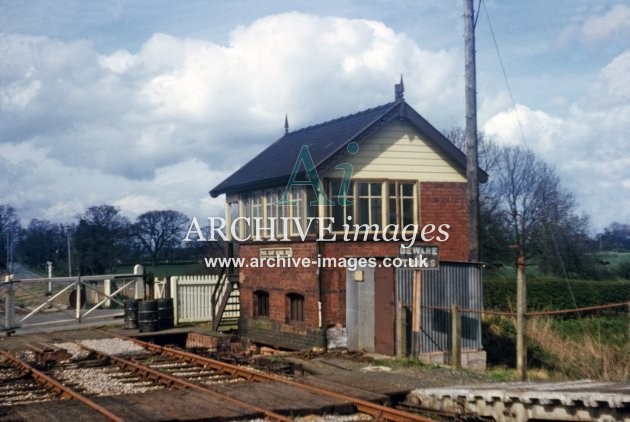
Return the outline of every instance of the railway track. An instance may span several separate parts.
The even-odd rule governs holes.
[[[117,416],[85,396],[62,384],[56,380],[42,372],[34,368],[22,360],[5,351],[0,350],[0,354],[9,365],[36,381],[45,390],[53,391],[61,397],[78,401],[79,402],[102,415],[110,421],[123,422],[123,419]]]
[[[178,349],[162,346],[123,336],[115,336],[133,342],[164,357],[171,358],[184,362],[188,362],[198,367],[211,369],[213,373],[234,377],[238,377],[244,380],[260,382],[276,382],[291,386],[318,395],[349,402],[353,404],[358,412],[369,414],[376,420],[399,422],[413,421],[418,422],[425,422],[433,420],[422,416],[374,403],[344,394],[314,386],[290,379],[259,372],[243,367],[223,362]]]
[[[98,399],[112,393],[111,389],[105,394],[91,388],[78,380],[88,378],[94,383],[104,386],[113,379],[116,385],[129,386],[126,390],[122,389],[120,394],[163,389],[178,390],[236,409],[248,418],[262,418],[275,421],[291,421],[289,417],[271,410],[271,403],[261,404],[235,393],[226,386],[266,383],[272,390],[284,390],[284,400],[290,402],[294,396],[307,395],[311,397],[319,396],[321,400],[350,403],[357,412],[369,414],[376,421],[429,421],[429,418],[299,382],[295,380],[256,371],[252,369],[223,362],[178,349],[156,345],[131,338],[107,333],[110,337],[135,345],[138,349],[133,353],[113,353],[87,341],[75,343],[85,355],[77,361],[55,365],[44,372],[36,369],[7,352],[0,351],[0,355],[4,360],[7,373],[5,379],[24,378],[25,387],[14,394],[20,396],[20,391],[27,392],[37,400],[53,400],[60,397],[72,399],[114,421],[128,420],[124,414],[116,414],[116,408],[111,408]],[[2,404],[2,391],[0,387],[0,407]],[[13,397],[16,404],[22,403]],[[0,366],[0,377],[4,374]],[[9,366],[16,373],[10,373]],[[285,409],[280,413],[290,413]]]

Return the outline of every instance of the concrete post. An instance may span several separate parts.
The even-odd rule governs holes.
[[[179,279],[179,277],[175,276],[171,276],[170,279],[170,296],[173,300],[174,323],[174,325],[178,325],[178,319],[179,315],[178,310],[178,294],[177,283]]]
[[[76,288],[76,301],[75,317],[78,322],[81,322],[81,316],[80,312],[81,308],[81,277],[77,277]]]
[[[135,286],[134,299],[138,299],[143,300],[145,299],[144,294],[144,281],[143,277],[138,277],[136,280]],[[142,265],[138,264],[134,266],[134,275],[143,276],[144,274],[144,269]]]
[[[452,336],[451,361],[451,365],[456,368],[461,368],[461,354],[462,350],[461,335],[461,314],[459,306],[456,304],[451,305],[451,332]]]
[[[104,279],[103,293],[108,296],[111,296],[111,280],[107,279],[105,281]],[[111,307],[111,301],[112,300],[108,299],[103,303],[102,307],[107,309]]]

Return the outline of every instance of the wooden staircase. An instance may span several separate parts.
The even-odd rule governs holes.
[[[212,308],[214,312],[212,323],[214,331],[225,331],[238,328],[238,322],[240,314],[240,293],[238,289],[238,274],[224,274],[223,270],[218,284],[216,284],[212,294]]]

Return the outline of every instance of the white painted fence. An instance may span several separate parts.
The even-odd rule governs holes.
[[[173,299],[174,315],[174,324],[194,322],[209,322],[213,320],[213,315],[217,312],[213,309],[212,298],[212,293],[215,287],[221,280],[218,275],[204,275],[200,276],[171,276],[170,283],[170,295]],[[239,290],[234,290],[231,294],[233,303],[228,302],[225,310],[223,314],[224,318],[238,318],[239,314],[238,300]],[[165,286],[166,280],[155,280],[154,291],[155,298],[165,297]],[[226,282],[220,296],[217,301],[216,306],[220,303],[227,290],[228,283]]]

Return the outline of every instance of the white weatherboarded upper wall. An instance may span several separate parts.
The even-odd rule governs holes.
[[[412,180],[442,182],[466,182],[465,176],[453,165],[426,142],[421,137],[417,130],[409,123],[402,121],[393,121],[361,145],[357,155],[345,154],[343,162],[350,163],[353,167],[352,179],[383,179]],[[331,169],[323,177],[340,178],[342,174],[340,170]]]

